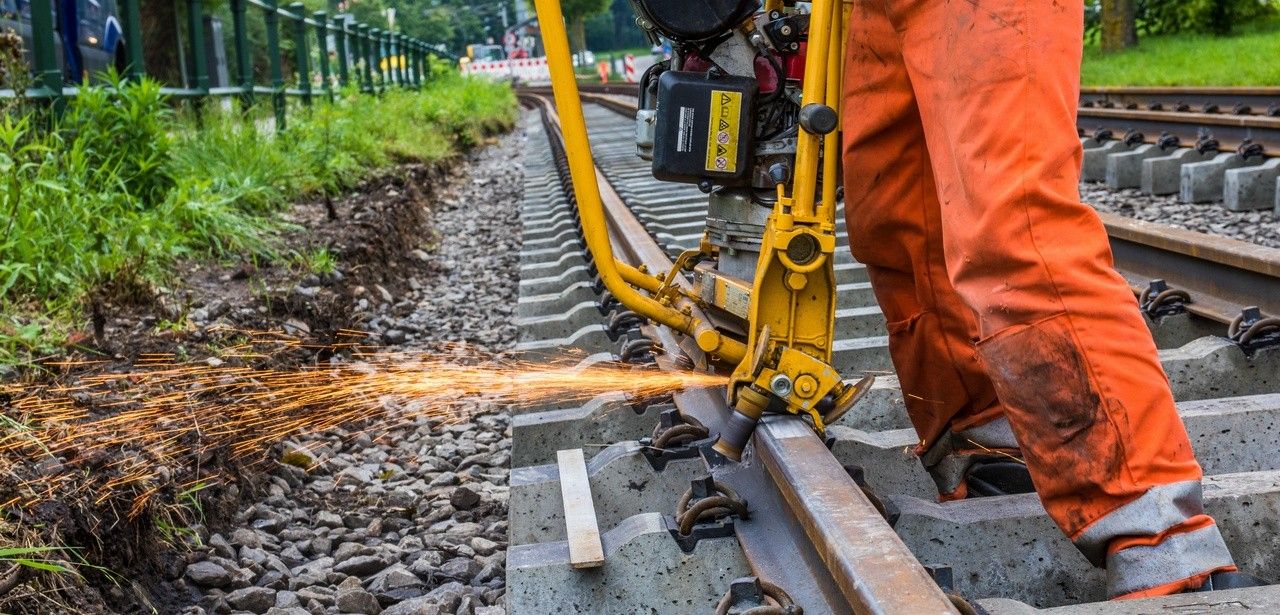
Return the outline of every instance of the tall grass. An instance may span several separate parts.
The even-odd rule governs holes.
[[[1280,52],[1280,17],[1273,16],[1239,27],[1232,35],[1218,36],[1203,34],[1172,34],[1142,37],[1136,47],[1121,52],[1104,53],[1095,45],[1087,45],[1084,53],[1081,83],[1086,86],[1273,86],[1280,82],[1280,62],[1275,61]]]
[[[310,194],[342,192],[377,171],[402,162],[434,162],[450,156],[514,122],[515,97],[508,87],[441,72],[421,92],[391,91],[377,98],[344,91],[333,105],[318,101],[310,112],[290,114],[288,130],[278,136],[251,120],[255,113],[212,111],[200,119],[174,114],[154,82],[129,83],[114,79],[71,100],[66,115],[49,130],[40,113],[11,111],[0,116],[0,365],[23,361],[33,353],[53,351],[65,333],[80,326],[83,299],[96,288],[135,286],[165,280],[177,258],[272,254],[283,226],[279,215],[292,201]]]

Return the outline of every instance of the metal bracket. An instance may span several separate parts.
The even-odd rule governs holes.
[[[695,524],[690,534],[686,536],[679,533],[678,525],[673,516],[663,515],[663,523],[673,539],[684,553],[692,553],[700,540],[707,539],[731,537],[735,535],[733,517],[726,517],[717,521]]]
[[[1189,293],[1183,290],[1170,287],[1164,279],[1154,279],[1149,282],[1148,288],[1144,289],[1139,298],[1140,307],[1151,318],[1157,318],[1185,313],[1187,304],[1192,302]]]
[[[923,564],[926,570],[934,581],[946,592],[955,592],[954,575],[953,569],[950,565],[944,564]]]
[[[1267,347],[1280,346],[1280,317],[1263,316],[1259,307],[1251,306],[1242,310],[1241,314],[1234,319],[1228,330],[1228,337],[1239,345],[1248,355],[1260,349]]]
[[[700,456],[702,446],[709,448],[714,442],[714,438],[709,438],[681,446],[660,449],[652,446],[652,438],[645,437],[639,440],[641,447],[641,453],[655,471],[662,472],[670,462],[685,459],[694,459]]]

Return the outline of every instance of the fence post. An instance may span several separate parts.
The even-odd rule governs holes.
[[[30,7],[33,38],[33,51],[37,82],[49,91],[50,100],[56,116],[61,114],[65,107],[65,102],[62,95],[63,76],[55,55],[53,17],[50,0],[31,0]]]
[[[206,61],[203,24],[203,6],[201,0],[187,0],[188,38],[193,66],[193,87],[201,92],[197,98],[197,104],[206,95],[209,87],[208,72]]]
[[[420,52],[420,62],[422,66],[422,80],[424,85],[430,83],[431,79],[432,62],[431,61],[432,56],[425,43],[423,43]]]
[[[426,82],[426,76],[425,71],[427,67],[425,60],[423,48],[423,43],[420,41],[415,44],[415,61],[418,82],[416,83],[420,89]]]
[[[397,41],[397,68],[402,87],[407,87],[410,82],[408,77],[409,73],[407,66],[409,56],[408,47],[408,37],[402,33],[396,35]]]
[[[391,68],[389,60],[390,52],[390,32],[383,30],[379,30],[379,67],[382,77],[383,89],[384,93],[391,83]]]
[[[294,30],[295,61],[299,80],[299,88],[302,93],[302,103],[306,106],[310,106],[312,102],[312,92],[309,62],[309,53],[306,34],[307,28],[305,21],[305,6],[300,2],[295,2],[288,5],[288,10],[295,15]]]
[[[407,44],[408,46],[407,58],[409,63],[409,68],[410,82],[416,91],[420,86],[420,81],[418,57],[418,44],[416,39],[409,39]]]
[[[236,56],[237,78],[237,84],[241,89],[242,111],[247,112],[254,103],[252,60],[249,50],[246,28],[246,7],[245,0],[230,0],[230,7],[233,25],[233,45]],[[138,0],[125,0],[135,2]]]
[[[318,54],[322,84],[322,88],[326,94],[328,101],[332,103],[334,98],[328,50],[328,40],[329,22],[326,11],[315,11],[312,16],[317,23],[316,28],[318,43]]]
[[[371,71],[377,78],[377,83],[371,82],[372,91],[376,93],[382,91],[385,86],[381,64],[382,50],[382,38],[380,29],[371,27],[369,30],[369,37],[370,53],[369,58]]]
[[[360,63],[360,72],[362,85],[361,90],[365,92],[372,92],[373,88],[369,57],[370,59],[369,28],[367,24],[357,24],[356,28],[358,32],[357,39],[359,49]]]
[[[402,49],[401,34],[393,32],[390,35],[389,42],[391,49],[390,53],[393,61],[389,63],[389,67],[392,71],[392,81],[403,88],[404,82],[400,62]]]
[[[125,76],[131,80],[137,80],[144,76],[145,72],[144,67],[139,0],[121,0],[120,6],[123,36],[126,54],[127,66],[125,70]]]
[[[279,17],[276,0],[262,0],[268,6],[264,13],[267,35],[267,46],[272,92],[272,103],[278,132],[284,131],[286,126],[286,108],[287,102],[285,98],[281,53],[279,42]]]
[[[396,55],[395,42],[396,38],[396,34],[388,30],[385,34],[386,44],[386,66],[389,78],[389,83],[394,86],[397,82],[395,65]]]
[[[344,88],[348,86],[349,82],[349,74],[348,35],[347,21],[345,14],[340,14],[333,17],[333,22],[336,29],[335,36],[335,45],[338,58],[338,77],[340,87]]]
[[[416,87],[418,82],[416,72],[417,70],[416,65],[417,41],[410,37],[406,37],[406,57],[408,76],[410,84]]]

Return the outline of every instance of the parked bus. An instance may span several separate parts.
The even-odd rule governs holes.
[[[54,46],[58,64],[62,69],[65,80],[74,83],[113,67],[122,71],[125,64],[122,27],[119,22],[117,0],[53,0]],[[25,58],[29,66],[33,66],[33,35],[31,25],[31,5],[29,0],[0,0],[0,31],[12,29],[22,37]],[[72,36],[64,36],[70,31]]]

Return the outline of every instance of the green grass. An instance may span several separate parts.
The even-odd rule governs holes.
[[[14,547],[0,548],[0,562],[5,562],[44,572],[65,573],[73,572],[69,568],[44,558],[44,555],[66,550],[64,547],[40,546],[32,546],[28,547]]]
[[[330,274],[335,270],[337,265],[336,256],[326,248],[322,248],[301,252],[294,252],[293,261],[296,266],[301,272],[320,275]]]
[[[1274,16],[1242,27],[1230,36],[1221,37],[1199,34],[1163,35],[1143,38],[1136,48],[1106,55],[1094,45],[1086,46],[1082,73],[1082,86],[1112,86],[1131,85],[1156,86],[1280,86],[1280,40],[1280,16]]]
[[[11,108],[0,112],[0,365],[10,365],[58,350],[70,334],[83,326],[86,297],[100,293],[116,299],[169,280],[169,267],[180,258],[276,257],[280,233],[287,228],[278,215],[298,198],[317,193],[337,194],[381,169],[403,162],[434,162],[453,155],[514,122],[517,104],[509,87],[441,70],[421,92],[391,91],[377,97],[343,91],[334,105],[319,103],[309,112],[291,113],[284,134],[264,134],[258,125],[238,113],[213,111],[200,118],[173,113],[155,83],[130,84],[118,81],[71,100],[66,114],[51,131],[46,116],[37,110]],[[308,265],[316,269],[332,268],[331,256],[311,254]],[[268,110],[256,109],[249,116],[264,116]]]

